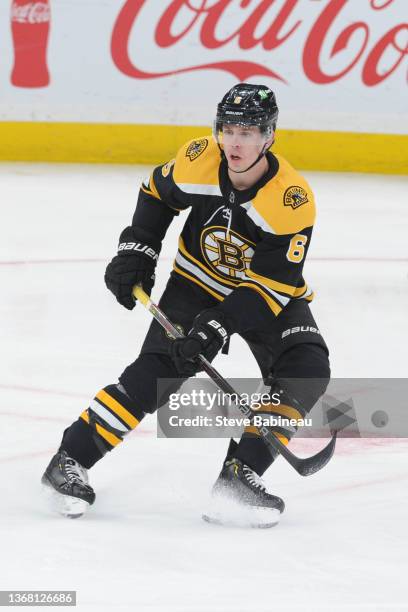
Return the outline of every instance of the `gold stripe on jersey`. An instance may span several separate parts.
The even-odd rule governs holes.
[[[304,286],[297,288],[296,289],[293,295],[295,298],[299,299],[303,297],[306,297],[307,292],[311,293],[306,283]]]
[[[159,200],[161,200],[161,198],[154,181],[153,174],[152,174],[149,179],[149,184],[147,187],[146,185],[142,183],[141,188],[142,191],[147,194]]]
[[[208,293],[220,301],[224,300],[225,296],[219,294],[199,280],[178,267],[174,261],[173,267],[174,271],[179,274],[198,285]]]
[[[121,418],[127,425],[133,429],[139,424],[139,420],[137,419],[116,400],[105,391],[101,390],[95,396],[101,403],[109,408]]]
[[[262,284],[257,281],[248,278],[247,280],[253,285],[258,287],[270,297],[275,301],[276,301],[283,307],[287,306],[291,298],[285,295],[286,294],[279,293]]]
[[[157,199],[161,199],[161,197],[159,193],[155,184],[153,174],[150,176],[149,186],[154,195]]]
[[[276,316],[281,312],[281,309],[287,305],[290,299],[286,294],[281,294],[274,291],[267,286],[260,283],[256,279],[260,278],[268,283],[273,285],[274,281],[269,282],[268,278],[252,273],[253,279],[248,278],[246,283],[239,279],[235,282],[226,280],[218,275],[190,254],[185,247],[182,238],[179,239],[179,252],[174,263],[174,267],[175,271],[194,282],[218,299],[222,300],[234,290],[237,286],[247,286],[258,291],[267,302]],[[309,301],[313,300],[313,293],[305,286],[297,288],[286,285],[293,290],[295,299],[305,299]],[[310,291],[310,297],[301,298],[308,291]],[[281,283],[276,283],[278,287],[285,286]]]
[[[244,282],[239,284],[239,287],[248,287],[256,291],[266,302],[274,314],[278,316],[282,310],[282,306],[279,305],[272,297],[262,290],[262,288],[255,284],[250,282]]]
[[[190,274],[211,289],[224,296],[224,297],[228,295],[232,292],[232,289],[225,286],[219,283],[200,268],[190,261],[183,256],[180,251],[178,251],[175,260],[175,264],[185,272]]]
[[[186,278],[197,278],[197,284],[203,287],[207,287],[210,293],[216,297],[221,294],[217,292],[217,288],[206,282],[204,276],[207,275],[211,277],[226,290],[221,293],[227,295],[235,288],[242,284],[242,279],[237,277],[236,281],[226,279],[217,274],[207,266],[198,260],[189,253],[186,248],[182,237],[179,238],[179,252],[189,263],[193,269],[184,269],[183,264],[179,257],[176,262],[177,270],[182,269]],[[252,289],[257,285],[272,300],[279,301],[281,306],[286,306],[289,300],[287,296],[299,298],[306,294],[309,290],[306,284],[299,288],[272,280],[257,274],[248,269],[245,276],[250,277],[249,282],[254,281],[251,285]],[[276,295],[269,295],[268,289],[272,291]],[[284,295],[277,294],[273,289],[277,290]],[[308,301],[314,298],[312,295]],[[201,269],[203,274],[199,273]],[[308,299],[306,295],[304,299]]]
[[[265,285],[271,289],[284,294],[295,297],[299,297],[304,294],[307,290],[307,285],[305,284],[301,287],[297,287],[279,282],[269,278],[256,273],[249,269],[246,271],[246,275],[251,278],[260,283]]]
[[[184,242],[180,235],[179,242],[179,250],[185,257],[193,262],[198,266],[205,272],[211,276],[215,279],[221,284],[229,285],[231,287],[236,287],[241,282],[240,279],[234,282],[226,279],[218,275],[208,267],[198,260],[193,257],[186,249]]]
[[[142,191],[148,195],[152,197],[155,197],[152,191],[149,189],[143,184],[140,187],[141,191]]]

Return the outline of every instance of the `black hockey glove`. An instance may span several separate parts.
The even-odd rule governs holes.
[[[177,339],[171,342],[171,355],[177,370],[180,375],[185,376],[192,376],[202,369],[197,358],[199,354],[203,355],[208,361],[212,361],[216,355],[226,342],[230,333],[230,327],[224,313],[217,308],[211,308],[205,310],[198,314],[194,320],[193,326],[188,335],[184,338]]]
[[[160,241],[149,232],[143,229],[129,226],[121,234],[119,242],[118,253],[107,266],[105,274],[105,282],[107,287],[115,296],[118,302],[130,311],[135,307],[135,301],[132,295],[132,289],[135,284],[142,284],[144,291],[150,295],[155,279],[155,270],[161,246]]]

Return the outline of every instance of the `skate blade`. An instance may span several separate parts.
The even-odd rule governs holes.
[[[203,520],[209,523],[229,527],[267,529],[275,526],[279,523],[281,515],[280,510],[273,508],[249,507],[243,506],[229,502],[225,508],[220,506],[220,504],[213,504],[209,511],[202,515]]]
[[[86,512],[89,507],[89,503],[84,500],[70,496],[64,495],[58,492],[50,486],[43,484],[42,487],[44,495],[51,510],[67,518],[75,519],[76,518],[80,518]]]

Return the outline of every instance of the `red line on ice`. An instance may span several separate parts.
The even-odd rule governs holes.
[[[43,388],[29,387],[17,385],[8,385],[0,384],[0,389],[14,391],[19,391],[35,393],[52,395],[56,395],[77,398],[86,399],[90,399],[90,396],[83,393],[54,390],[47,388]]]

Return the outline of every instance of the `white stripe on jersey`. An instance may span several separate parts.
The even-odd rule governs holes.
[[[245,281],[248,281],[255,284],[259,286],[266,292],[270,294],[274,299],[278,301],[284,306],[286,306],[289,302],[290,300],[291,299],[279,293],[274,291],[264,284],[259,282],[259,281],[249,277],[245,277]]]
[[[202,281],[202,282],[210,287],[226,296],[230,294],[232,290],[222,285],[210,276],[206,274],[203,270],[191,262],[186,259],[180,252],[178,252],[175,259],[176,263],[183,269],[184,269],[192,274]]]
[[[178,183],[177,183],[176,184],[183,192],[191,194],[204,195],[218,196],[222,196],[222,194],[219,185],[203,184]]]

